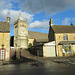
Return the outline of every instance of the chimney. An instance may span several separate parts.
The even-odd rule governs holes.
[[[74,26],[72,22],[71,21],[71,26]]]
[[[10,17],[7,17],[7,22],[10,23]]]
[[[53,22],[52,17],[49,22],[49,25],[52,26],[53,26]]]

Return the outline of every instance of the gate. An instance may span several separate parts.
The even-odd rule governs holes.
[[[10,48],[10,60],[16,60],[16,50],[14,48]]]
[[[0,49],[0,61],[5,60],[6,52],[6,50],[4,49]]]

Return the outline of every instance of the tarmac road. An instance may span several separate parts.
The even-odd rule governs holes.
[[[45,63],[46,64],[42,65],[41,64],[37,62],[38,63],[32,62],[34,63],[24,63],[16,65],[12,64],[8,65],[4,65],[2,69],[0,66],[0,75],[75,75],[75,65],[70,65],[60,64],[53,62],[47,63],[49,64]]]
[[[3,65],[0,66],[0,75],[75,75],[75,58],[67,59],[60,59],[62,60],[58,59],[54,59],[50,60],[49,58],[47,59],[40,59],[40,61],[36,61],[29,59],[28,59],[24,62],[16,63],[9,64]],[[27,62],[26,63],[27,60],[29,61]]]

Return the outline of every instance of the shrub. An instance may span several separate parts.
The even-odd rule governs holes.
[[[31,48],[32,46],[31,42],[30,44],[29,42],[28,48]]]

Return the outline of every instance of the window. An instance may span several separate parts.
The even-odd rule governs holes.
[[[68,35],[63,35],[63,40],[68,40]]]
[[[62,50],[63,53],[71,53],[72,52],[71,49],[71,44],[64,44]]]
[[[27,27],[24,25],[19,25],[22,27]]]

